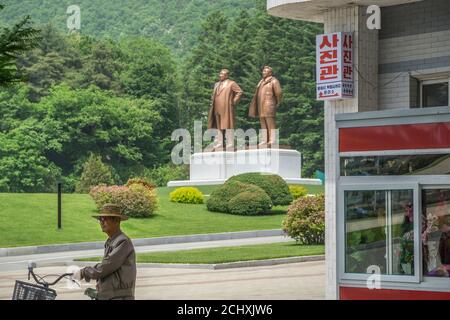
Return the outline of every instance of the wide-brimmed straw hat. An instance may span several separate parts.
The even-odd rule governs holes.
[[[122,220],[120,221],[126,220],[129,218],[125,215],[123,215],[120,206],[113,204],[105,204],[101,209],[99,214],[93,215],[91,216],[97,219],[100,217],[118,217]]]

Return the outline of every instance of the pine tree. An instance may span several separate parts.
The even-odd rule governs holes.
[[[182,122],[183,127],[188,128],[192,128],[195,120],[202,121],[205,127],[210,103],[211,95],[214,85],[218,80],[218,75],[221,69],[229,67],[226,64],[226,37],[228,30],[228,19],[219,11],[208,16],[203,26],[203,30],[199,36],[197,46],[192,50],[192,54],[187,61],[183,70],[181,80],[183,83],[183,94],[180,114],[183,115]]]
[[[257,44],[255,40],[257,31],[255,27],[254,20],[252,16],[246,10],[242,10],[239,15],[233,21],[230,27],[230,31],[227,37],[226,48],[226,58],[230,71],[231,76],[240,86],[244,92],[236,111],[236,128],[240,128],[244,130],[251,128],[257,128],[259,121],[256,119],[249,118],[248,113],[249,105],[260,77],[260,67],[257,63],[257,59],[258,53],[254,50]]]
[[[88,193],[92,187],[102,184],[110,185],[113,184],[113,180],[111,171],[108,166],[103,163],[101,157],[91,154],[88,159],[85,163],[83,167],[83,171],[79,182],[76,186],[76,193]]]
[[[0,32],[0,86],[3,86],[12,82],[22,80],[22,76],[17,73],[16,62],[18,56],[23,53],[33,48],[38,44],[39,38],[39,31],[30,26],[30,16],[27,16],[11,28],[3,28]],[[0,11],[5,7],[0,4]]]
[[[246,129],[251,128],[260,129],[259,121],[248,117],[248,108],[260,78],[263,66],[270,65],[283,88],[283,100],[277,111],[277,126],[280,131],[280,144],[286,144],[302,153],[303,159],[303,176],[311,176],[316,169],[323,170],[323,104],[315,100],[315,35],[321,32],[321,26],[317,24],[278,18],[267,14],[264,0],[255,0],[257,5],[254,11],[243,11],[228,23],[228,28],[222,27],[224,16],[219,13],[210,15],[203,26],[203,32],[186,64],[191,73],[188,73],[184,88],[186,113],[187,128],[191,128],[194,119],[202,119],[205,125],[213,83],[217,81],[211,74],[215,75],[220,68],[227,67],[230,71],[230,78],[236,81],[243,88],[244,94],[237,108],[236,128]]]

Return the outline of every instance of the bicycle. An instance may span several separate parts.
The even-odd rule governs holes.
[[[53,286],[58,283],[61,279],[66,278],[79,285],[75,280],[70,277],[74,274],[72,273],[65,273],[61,275],[47,275],[42,277],[35,274],[33,269],[37,267],[36,263],[30,262],[28,265],[28,280],[30,280],[30,274],[34,280],[38,284],[29,283],[17,280],[16,279],[12,300],[55,300],[57,294],[55,290],[50,288],[50,286]],[[50,276],[59,276],[56,280],[52,282],[48,282],[43,279]]]

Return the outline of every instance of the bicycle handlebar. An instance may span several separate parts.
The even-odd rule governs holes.
[[[34,263],[30,263],[28,267],[29,272],[28,275],[28,281],[30,278],[30,273],[35,281],[35,282],[46,287],[52,286],[59,282],[62,279],[68,276],[72,276],[74,274],[72,273],[65,273],[61,275],[53,282],[49,283],[43,280],[42,281],[43,278],[40,280],[37,279],[36,275],[33,270],[36,266],[36,264]]]

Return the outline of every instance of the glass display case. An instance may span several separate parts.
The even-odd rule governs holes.
[[[369,268],[375,266],[379,268],[381,275],[414,275],[414,225],[413,190],[351,190],[345,191],[344,199],[345,203],[345,273],[358,273],[366,274]]]
[[[426,189],[422,191],[422,236],[423,268],[423,275],[426,277],[441,277],[450,278],[450,188],[437,188],[435,189]]]

